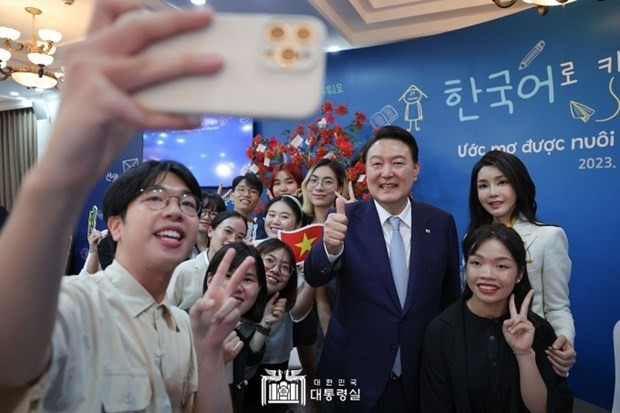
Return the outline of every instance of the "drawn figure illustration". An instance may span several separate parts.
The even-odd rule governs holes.
[[[404,115],[405,121],[409,122],[409,126],[406,130],[411,131],[413,125],[416,131],[421,131],[417,122],[423,120],[423,111],[421,103],[422,97],[429,97],[415,85],[412,84],[403,94],[398,101],[404,101],[406,106]]]

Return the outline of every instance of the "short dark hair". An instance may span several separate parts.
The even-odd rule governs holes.
[[[245,216],[236,211],[226,211],[228,210],[220,212],[212,221],[211,224],[211,228],[214,230],[224,221],[230,218],[237,218],[241,219],[244,223],[247,233],[247,220]]]
[[[284,249],[289,261],[294,269],[285,287],[279,293],[279,298],[283,298],[287,299],[285,311],[289,312],[295,303],[297,295],[297,272],[295,256],[290,246],[279,239],[275,238],[270,238],[260,243],[257,247],[258,252],[262,255],[270,253],[277,250]]]
[[[222,212],[226,210],[226,206],[224,201],[222,197],[218,194],[211,192],[206,192],[206,191],[201,194],[203,195],[202,200],[202,208],[212,210],[218,212]]]
[[[208,281],[209,277],[215,275],[228,249],[235,249],[235,255],[231,263],[229,270],[230,273],[234,272],[242,263],[248,257],[253,257],[255,261],[255,266],[257,278],[260,288],[257,298],[253,305],[246,314],[240,316],[250,319],[256,323],[261,321],[267,301],[267,291],[265,270],[261,255],[253,245],[249,245],[242,242],[234,242],[221,247],[210,261],[203,284],[203,295],[208,287]]]
[[[244,180],[250,188],[256,189],[261,195],[263,190],[263,184],[259,177],[253,173],[249,172],[245,174],[235,177],[233,181],[232,186],[233,192],[239,183],[240,184]]]
[[[366,163],[368,150],[378,141],[384,139],[394,139],[403,142],[409,148],[413,162],[418,163],[419,151],[417,143],[413,135],[403,128],[393,125],[387,125],[389,126],[384,126],[377,130],[373,136],[367,142],[362,151],[362,158],[364,163]]]
[[[140,194],[140,190],[162,181],[167,174],[171,173],[179,177],[188,188],[191,193],[199,199],[202,197],[200,186],[190,170],[182,164],[178,162],[169,160],[161,161],[149,160],[128,170],[117,178],[110,186],[106,192],[103,201],[103,212],[105,221],[114,216],[118,216],[124,219],[129,204]]]
[[[527,220],[536,224],[538,220],[536,216],[537,204],[535,200],[536,188],[534,183],[524,163],[516,156],[507,152],[494,150],[486,153],[473,167],[470,178],[469,199],[469,208],[470,220],[467,232],[471,232],[482,224],[487,224],[493,222],[493,218],[483,207],[478,198],[478,175],[481,169],[486,166],[492,166],[498,169],[508,180],[516,195],[516,204],[513,212],[511,218],[515,218],[521,214],[523,214]]]

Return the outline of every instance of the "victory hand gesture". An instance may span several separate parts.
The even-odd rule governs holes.
[[[511,295],[509,302],[510,319],[504,321],[502,329],[506,341],[516,354],[526,354],[531,352],[535,329],[532,323],[528,320],[527,315],[530,304],[535,291],[531,289],[522,302],[521,308],[517,311],[515,304],[514,294]]]
[[[229,268],[235,254],[234,250],[230,249],[226,253],[204,295],[191,307],[190,316],[196,350],[221,347],[224,341],[237,324],[240,318],[240,314],[237,308],[238,302],[233,295],[249,268],[254,265],[254,259],[250,257],[246,258],[233,273],[231,277],[227,278]]]

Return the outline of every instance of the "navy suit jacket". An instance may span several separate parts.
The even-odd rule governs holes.
[[[338,291],[319,365],[319,377],[335,379],[356,380],[360,393],[360,402],[349,402],[347,406],[338,406],[339,410],[370,411],[381,395],[390,376],[398,346],[401,350],[402,375],[407,401],[406,411],[419,411],[419,375],[422,343],[427,324],[460,296],[458,241],[454,219],[449,213],[427,204],[412,201],[412,220],[408,291],[404,309],[400,304],[391,271],[386,244],[374,201],[370,199],[345,205],[348,224],[343,254],[332,266],[329,262],[322,240],[313,247],[305,262],[305,279],[311,286],[321,286],[336,276]]]

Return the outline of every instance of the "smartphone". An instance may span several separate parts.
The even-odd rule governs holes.
[[[216,53],[224,59],[224,66],[217,74],[184,77],[151,86],[136,93],[136,98],[146,107],[153,110],[181,114],[204,114],[242,116],[270,119],[297,119],[306,118],[318,111],[323,97],[326,55],[323,49],[326,36],[326,28],[322,21],[311,16],[299,15],[216,13],[211,24],[202,30],[184,34],[153,44],[142,53],[156,56],[161,65],[180,51],[204,51]]]

